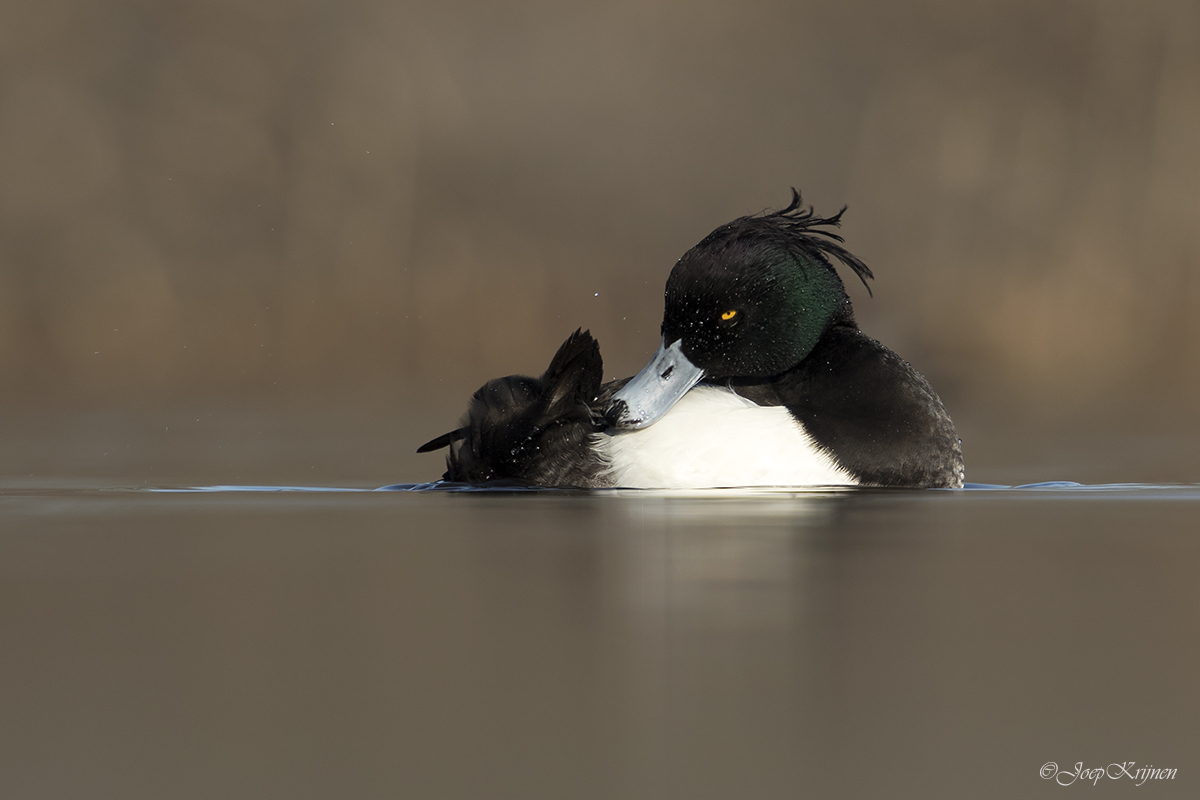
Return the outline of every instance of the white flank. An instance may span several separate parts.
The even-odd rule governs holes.
[[[763,407],[721,387],[701,386],[690,390],[661,420],[644,429],[615,436],[600,434],[595,439],[597,450],[608,460],[618,487],[679,489],[732,487],[856,485],[857,481],[816,444],[785,407]]]

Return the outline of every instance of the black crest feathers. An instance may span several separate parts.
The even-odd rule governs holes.
[[[865,263],[842,246],[844,239],[836,233],[825,228],[840,227],[840,219],[848,208],[844,206],[837,214],[827,218],[816,216],[812,207],[802,208],[801,194],[793,186],[791,202],[786,208],[743,218],[737,222],[766,221],[786,236],[788,243],[812,255],[823,257],[832,256],[852,270],[872,295],[867,279],[874,279],[873,273]]]

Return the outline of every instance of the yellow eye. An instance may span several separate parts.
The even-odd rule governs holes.
[[[727,321],[732,319],[739,313],[735,310],[730,310],[725,312],[721,315],[721,319]]]

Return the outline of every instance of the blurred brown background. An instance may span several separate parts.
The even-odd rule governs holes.
[[[876,269],[875,299],[847,281],[863,327],[924,370],[968,433],[1001,412],[1015,419],[1131,418],[1127,410],[1145,403],[1145,418],[1191,421],[1200,379],[1200,11],[1195,2],[733,2],[496,3],[476,2],[107,2],[48,0],[0,5],[0,396],[10,427],[26,430],[44,409],[172,409],[204,403],[257,409],[262,418],[306,402],[321,411],[374,407],[374,420],[410,412],[423,421],[379,445],[404,453],[454,420],[472,390],[490,376],[543,370],[558,342],[579,325],[598,335],[609,378],[636,372],[656,344],[663,282],[675,259],[714,227],[734,217],[785,203],[794,184],[822,214],[849,205],[843,231],[850,247]],[[104,418],[90,418],[78,430],[106,429]]]

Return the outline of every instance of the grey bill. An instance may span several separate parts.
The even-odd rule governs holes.
[[[646,366],[614,395],[605,417],[610,427],[617,433],[635,430],[649,426],[666,414],[704,375],[704,371],[690,362],[681,350],[681,340],[668,346],[664,341]]]

